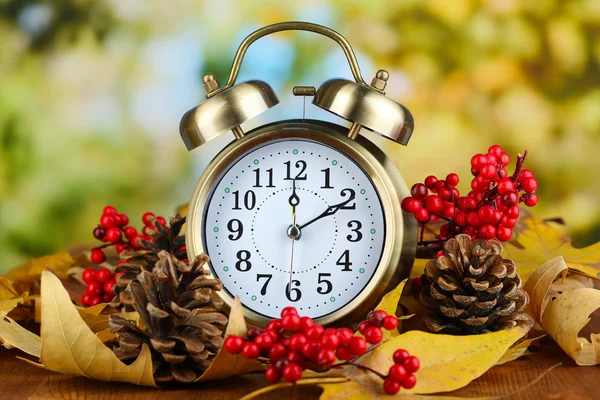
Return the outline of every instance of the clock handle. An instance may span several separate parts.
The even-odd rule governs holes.
[[[339,33],[327,27],[317,24],[299,21],[291,21],[273,24],[266,26],[255,31],[246,37],[240,45],[235,55],[229,77],[226,83],[221,88],[217,87],[206,95],[209,98],[230,88],[235,84],[244,56],[250,45],[260,38],[267,35],[278,32],[292,30],[310,31],[330,38],[339,44],[345,54],[356,82],[360,84],[368,87],[361,74],[357,59],[351,46],[347,40]]]

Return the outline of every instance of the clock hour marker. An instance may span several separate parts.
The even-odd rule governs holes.
[[[228,266],[224,266],[223,269],[226,273],[229,269],[229,267]]]
[[[260,164],[259,163],[259,160],[257,159],[256,159],[252,162],[256,165]]]
[[[366,192],[366,190],[365,189],[361,189],[360,192],[361,194],[365,194]]]
[[[365,269],[364,268],[360,268],[359,271],[360,273],[364,273],[365,271]]]
[[[218,227],[214,227],[213,230],[214,232],[218,232],[219,230],[219,228]]]
[[[254,301],[258,300],[257,299],[257,296],[256,295],[252,295],[251,299]]]
[[[293,154],[297,155],[298,154],[298,150],[296,149],[294,149],[293,152]]]
[[[227,188],[226,187],[224,191],[226,192],[224,193],[229,193],[230,192],[230,188],[228,187]]]
[[[332,163],[332,165],[335,165],[333,166],[337,165],[337,160],[333,160]]]
[[[330,297],[330,301],[332,302],[335,302],[336,298],[335,300],[335,297],[331,296],[333,297]]]
[[[373,228],[370,230],[371,234],[375,234],[376,232],[377,231]]]

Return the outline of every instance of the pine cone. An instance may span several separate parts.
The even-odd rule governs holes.
[[[462,234],[447,241],[444,247],[446,253],[435,260],[429,261],[425,268],[425,274],[428,282],[420,292],[421,303],[432,313],[425,317],[424,321],[429,331],[453,334],[477,334],[512,328],[528,319],[520,313],[526,306],[529,299],[527,293],[522,289],[522,283],[513,260],[503,258],[500,254],[502,247],[500,243],[494,240],[476,240],[472,242],[470,236]]]
[[[142,248],[138,250],[125,250],[120,253],[121,264],[117,265],[115,272],[126,272],[117,278],[117,283],[113,289],[117,295],[111,303],[111,307],[120,308],[124,312],[133,311],[133,301],[129,293],[124,290],[129,283],[136,279],[139,273],[143,271],[152,271],[154,267],[159,260],[158,253],[164,250],[171,254],[178,260],[187,260],[187,255],[185,245],[185,235],[180,235],[181,230],[187,218],[180,215],[176,215],[170,219],[169,230],[161,225],[154,218],[153,225],[157,228],[151,232],[152,241],[141,240],[139,244]]]
[[[208,271],[204,267],[209,257],[205,255],[198,256],[191,264],[180,261],[165,250],[158,253],[158,259],[151,272],[144,270],[130,283],[125,291],[130,296],[143,324],[140,326],[116,314],[109,316],[110,331],[116,333],[117,338],[112,344],[115,355],[124,362],[132,362],[138,357],[144,343],[148,344],[152,354],[153,368],[155,380],[161,383],[175,381],[188,383],[193,381],[207,369],[223,343],[224,329],[227,323],[227,317],[219,311],[223,302],[214,295],[214,291],[223,289],[220,280],[207,278]]]

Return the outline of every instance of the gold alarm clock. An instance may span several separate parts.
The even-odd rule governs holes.
[[[401,175],[382,150],[359,133],[365,128],[406,146],[413,131],[413,117],[405,107],[385,96],[384,91],[389,75],[380,69],[370,85],[365,82],[350,44],[338,33],[326,27],[306,22],[285,22],[264,27],[250,34],[241,44],[235,56],[227,83],[220,87],[212,74],[203,77],[208,99],[186,113],[181,120],[180,133],[189,151],[230,130],[236,138],[214,158],[198,182],[189,207],[187,229],[187,249],[190,259],[201,253],[209,254],[211,274],[223,282],[222,298],[228,307],[237,295],[244,306],[245,317],[254,324],[265,325],[268,320],[278,317],[285,306],[293,306],[303,315],[309,316],[321,324],[336,324],[356,320],[375,306],[382,296],[410,274],[416,251],[416,222],[401,210],[400,202],[409,192]],[[294,94],[313,97],[313,104],[351,122],[350,128],[318,120],[291,120],[275,122],[244,133],[240,124],[278,104],[279,100],[271,87],[263,81],[254,80],[235,84],[245,52],[253,42],[266,35],[285,30],[311,31],[332,39],[342,46],[355,80],[330,79],[318,88],[302,86],[294,87]]]

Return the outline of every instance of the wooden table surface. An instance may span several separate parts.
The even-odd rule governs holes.
[[[163,389],[156,389],[118,383],[104,383],[81,377],[74,377],[46,371],[28,364],[15,358],[21,352],[0,347],[0,399],[132,399],[158,399],[163,400],[180,399],[237,399],[265,385],[267,381],[259,374],[188,386]],[[535,355],[527,356],[513,362],[495,367],[463,389],[453,392],[451,396],[468,397],[499,397],[509,399],[600,399],[600,367],[579,367],[549,338],[545,338]],[[299,387],[294,394],[293,388],[272,392],[260,398],[278,400],[291,398],[302,399],[317,399],[321,390],[315,387]],[[529,386],[524,387],[538,378],[549,369],[559,363],[560,365]]]

